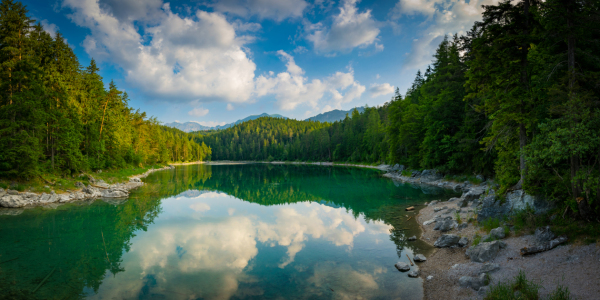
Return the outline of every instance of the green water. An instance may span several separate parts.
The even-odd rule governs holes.
[[[431,250],[423,241],[407,242],[406,237],[419,234],[413,215],[404,211],[405,207],[436,199],[446,199],[454,195],[444,190],[431,188],[424,190],[382,178],[379,171],[358,168],[254,164],[250,165],[192,165],[155,173],[146,179],[147,185],[133,192],[127,201],[93,201],[27,209],[18,215],[0,215],[0,296],[10,294],[16,298],[65,299],[89,298],[96,299],[422,299],[422,279],[413,279],[395,269],[394,264],[399,261],[407,262],[406,254],[427,253]]]

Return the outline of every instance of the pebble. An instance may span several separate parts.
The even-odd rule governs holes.
[[[432,275],[428,275],[430,276],[426,276],[428,277],[426,278],[428,281],[433,279],[433,276]]]

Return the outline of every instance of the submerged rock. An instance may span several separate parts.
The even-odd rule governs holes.
[[[415,278],[417,278],[418,277],[420,272],[417,270],[413,270],[408,273],[408,277]]]

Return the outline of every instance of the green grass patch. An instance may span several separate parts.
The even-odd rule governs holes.
[[[501,220],[497,218],[489,218],[485,220],[478,222],[480,226],[481,227],[482,227],[485,232],[489,234],[491,230],[497,228],[501,226]]]
[[[520,271],[518,275],[513,279],[506,282],[502,282],[492,286],[490,288],[484,299],[487,300],[537,300],[541,299],[556,300],[567,300],[572,298],[568,289],[559,285],[547,298],[540,298],[539,292],[541,285],[527,279],[524,272]]]
[[[461,218],[460,213],[456,212],[454,214],[455,220],[456,220],[458,224],[461,224],[462,223],[462,219]]]
[[[472,246],[476,246],[481,243],[481,241],[482,237],[478,234],[475,234],[475,235],[472,242]]]

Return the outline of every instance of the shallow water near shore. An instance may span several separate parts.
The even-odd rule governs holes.
[[[430,186],[423,189],[382,178],[380,171],[356,168],[291,165],[248,164],[244,165],[188,165],[154,173],[144,180],[148,184],[132,192],[128,201],[99,201],[66,204],[56,208],[42,207],[25,210],[21,215],[0,215],[0,290],[27,299],[33,296],[44,299],[299,299],[422,299],[422,279],[413,279],[395,269],[394,264],[399,261],[408,262],[407,254],[431,252],[431,247],[421,241],[407,242],[406,238],[420,233],[413,213],[405,212],[406,207],[436,199],[447,199],[457,194]]]

